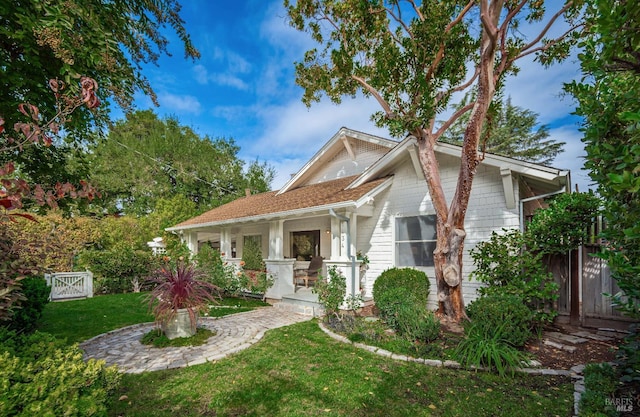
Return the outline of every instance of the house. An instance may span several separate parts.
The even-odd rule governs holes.
[[[275,277],[275,283],[266,296],[275,300],[294,299],[306,292],[293,283],[296,270],[305,268],[313,255],[324,257],[323,274],[331,266],[335,266],[347,277],[347,294],[363,294],[365,298],[372,296],[373,283],[383,270],[393,267],[414,267],[425,271],[431,282],[430,306],[436,307],[434,273],[432,252],[435,247],[435,216],[424,176],[419,164],[416,140],[411,136],[399,142],[348,129],[342,127],[280,190],[245,196],[167,229],[181,235],[194,254],[202,244],[209,244],[218,249],[232,262],[238,262],[242,255],[244,242],[250,239],[261,243],[267,269]],[[477,170],[465,223],[466,232],[463,295],[467,303],[475,298],[479,283],[468,280],[472,265],[468,251],[478,243],[488,239],[492,232],[507,228],[519,228],[540,202],[538,197],[570,191],[570,172],[494,155],[487,154]],[[438,144],[436,150],[443,184],[447,198],[451,199],[456,183],[461,151],[460,147],[448,144]],[[370,262],[361,269],[361,260],[365,256]]]

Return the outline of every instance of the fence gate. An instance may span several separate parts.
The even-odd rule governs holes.
[[[49,286],[51,287],[50,300],[58,300],[93,297],[93,274],[89,271],[84,272],[68,272],[45,274],[45,278]]]

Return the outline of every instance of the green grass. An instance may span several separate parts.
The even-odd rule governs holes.
[[[67,340],[69,344],[78,343],[108,331],[135,324],[154,321],[153,315],[149,314],[147,304],[144,300],[145,293],[128,293],[122,294],[97,296],[88,299],[48,303],[45,307],[42,318],[38,324],[38,330],[52,334],[58,338]]]
[[[154,321],[154,317],[148,312],[148,305],[145,299],[146,293],[128,293],[121,294],[96,296],[88,299],[48,303],[45,307],[42,318],[38,324],[38,330],[52,334],[58,338],[67,340],[69,344],[78,343],[108,331],[135,324]],[[221,300],[219,306],[212,308],[209,316],[218,317],[243,311],[249,311],[268,304],[256,299],[226,298]]]
[[[573,403],[573,386],[568,378],[521,375],[502,377],[489,373],[437,368],[385,358],[331,339],[320,330],[316,320],[269,331],[258,344],[220,361],[174,370],[123,375],[122,385],[110,399],[109,416],[308,416],[315,415],[338,416],[502,416],[566,416],[571,414]],[[136,323],[153,321],[139,293],[96,297],[92,299],[47,304],[40,329],[67,338],[69,342],[81,341],[109,330]],[[224,300],[232,312],[253,307],[256,300]]]
[[[569,378],[522,375],[503,377],[488,373],[436,368],[384,358],[333,340],[321,332],[315,320],[269,331],[262,341],[250,348],[218,362],[174,370],[123,376],[122,387],[113,397],[109,415],[114,416],[317,416],[476,416],[569,416],[573,405],[573,387]]]

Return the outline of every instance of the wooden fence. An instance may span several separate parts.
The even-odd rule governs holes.
[[[46,283],[51,287],[50,301],[60,300],[82,298],[88,298],[93,297],[93,274],[89,271],[84,272],[68,272],[45,274]]]
[[[611,276],[610,270],[603,260],[594,256],[599,250],[599,245],[586,245],[581,248],[566,255],[557,255],[546,259],[547,264],[560,288],[557,303],[558,312],[563,316],[568,316],[573,324],[587,325],[592,324],[606,325],[606,321],[625,321],[625,317],[611,305],[611,300],[606,294],[615,294],[620,291],[615,281]]]

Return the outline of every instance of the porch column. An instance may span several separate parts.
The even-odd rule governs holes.
[[[229,228],[220,228],[220,251],[225,258],[231,258],[232,256],[231,233]]]
[[[337,260],[341,258],[341,235],[340,237],[341,221],[337,218],[331,216],[331,249],[330,256],[332,260]]]
[[[278,220],[270,222],[269,227],[269,250],[268,259],[275,260],[284,259],[283,252],[284,254],[284,248],[283,229],[284,220]]]
[[[268,289],[265,295],[270,299],[281,299],[284,295],[296,293],[293,281],[293,267],[295,260],[293,259],[266,259],[265,262],[267,272],[274,280],[273,286]]]
[[[185,232],[183,235],[183,240],[192,255],[193,256],[197,255],[198,251],[198,247],[197,232],[190,231],[192,232]]]

